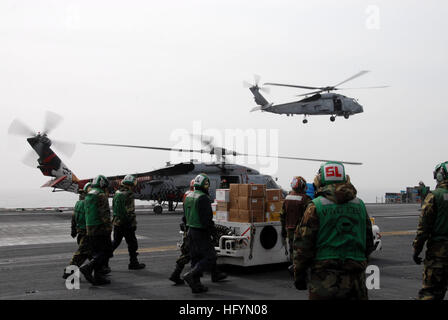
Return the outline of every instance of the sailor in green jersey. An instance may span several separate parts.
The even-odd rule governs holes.
[[[74,210],[72,217],[71,224],[71,234],[72,238],[77,237],[78,249],[74,254],[69,264],[70,265],[75,265],[79,267],[88,259],[91,259],[91,254],[88,242],[86,227],[85,215],[84,202],[85,195],[89,192],[91,183],[89,181],[84,187],[78,190],[79,198],[75,205]],[[70,274],[64,271],[63,278],[66,279]]]
[[[216,253],[211,239],[214,229],[213,214],[211,206],[211,202],[208,191],[210,184],[210,180],[206,174],[200,174],[196,176],[194,185],[195,191],[187,195],[184,204],[184,213],[186,224],[188,231],[187,239],[190,247],[191,264],[192,268],[190,272],[184,274],[184,280],[188,283],[191,288],[193,293],[197,293],[206,292],[208,289],[199,281],[204,271],[213,271],[216,267]],[[215,274],[215,281],[223,280],[227,275],[223,273]]]
[[[86,224],[87,234],[93,257],[91,261],[80,268],[80,271],[88,281],[94,285],[108,284],[111,282],[104,275],[103,269],[108,258],[112,256],[112,248],[111,237],[112,225],[110,219],[110,209],[108,199],[108,190],[109,182],[105,176],[99,175],[92,181],[91,190],[88,192],[84,201],[84,205],[86,216]]]
[[[446,293],[448,280],[448,162],[444,162],[436,166],[433,175],[437,182],[436,189],[432,191],[426,196],[419,219],[419,223],[416,236],[413,245],[414,250],[413,259],[416,264],[421,264],[422,260],[419,256],[426,242],[426,254],[424,262],[423,283],[422,288],[417,295],[420,300],[443,300]]]
[[[294,271],[295,285],[298,290],[309,290],[309,299],[369,299],[365,282],[365,272],[368,257],[374,248],[371,222],[362,200],[356,197],[357,192],[355,188],[350,182],[349,176],[345,174],[345,169],[342,163],[336,162],[328,162],[321,166],[314,183],[317,188],[317,197],[308,205],[301,222],[295,231],[294,246]],[[310,270],[310,274],[308,278],[308,270]]]
[[[145,264],[139,262],[137,258],[138,242],[135,234],[137,222],[136,221],[134,197],[134,189],[137,184],[137,179],[132,175],[126,175],[122,181],[119,190],[116,191],[113,200],[113,223],[114,227],[113,234],[113,240],[112,245],[114,250],[119,246],[123,238],[124,237],[128,246],[128,250],[130,258],[130,262],[128,266],[129,270],[136,270],[145,268]]]

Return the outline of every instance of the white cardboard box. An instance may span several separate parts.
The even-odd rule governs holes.
[[[216,220],[219,221],[228,221],[229,212],[227,211],[217,211],[216,214]]]
[[[216,201],[229,202],[230,202],[230,189],[216,189]]]

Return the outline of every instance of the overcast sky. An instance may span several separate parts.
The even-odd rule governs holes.
[[[316,158],[327,158],[364,162],[363,166],[347,166],[346,171],[351,177],[360,197],[371,203],[386,192],[397,192],[422,180],[433,188],[432,171],[437,163],[448,160],[445,141],[447,108],[445,100],[448,50],[448,3],[443,1],[249,1],[39,1],[4,1],[0,2],[0,106],[1,166],[0,207],[13,206],[68,205],[77,198],[72,195],[55,194],[39,187],[48,180],[39,170],[24,166],[20,160],[30,148],[24,139],[7,136],[7,129],[14,118],[19,118],[36,130],[42,129],[45,110],[51,110],[64,117],[64,122],[50,135],[56,139],[77,142],[77,150],[71,158],[60,157],[80,179],[100,174],[111,175],[141,172],[159,168],[175,156],[165,152],[83,146],[80,141],[89,141],[169,147],[179,146],[178,132],[192,132],[196,122],[205,130],[214,130],[224,136],[225,130],[247,130],[279,136],[268,147],[282,155]],[[253,74],[260,74],[263,82],[280,82],[314,86],[334,85],[361,70],[372,71],[350,83],[346,87],[389,85],[387,89],[343,91],[345,95],[357,98],[366,111],[349,119],[339,118],[333,123],[325,116],[310,117],[308,124],[303,125],[301,116],[289,117],[269,113],[249,112],[255,105],[250,91],[242,86],[242,80],[253,81]],[[301,175],[312,182],[320,163],[280,160],[276,172],[271,172],[287,190],[292,176]],[[302,90],[274,87],[265,97],[273,103],[292,101]],[[263,171],[263,164],[251,165]]]

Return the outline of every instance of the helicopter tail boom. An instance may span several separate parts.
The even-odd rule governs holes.
[[[255,111],[259,111],[259,110],[263,111],[272,106],[272,103],[269,103],[260,92],[260,89],[257,84],[253,86],[248,89],[252,92],[255,101],[258,106],[252,109],[251,108],[251,112]]]
[[[38,135],[27,140],[30,145],[39,156],[37,168],[41,170],[42,174],[53,178],[41,187],[51,187],[77,193],[79,180],[71,170],[67,167],[50,147],[51,142],[46,135]]]

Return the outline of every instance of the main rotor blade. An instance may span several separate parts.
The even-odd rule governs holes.
[[[288,87],[298,88],[314,90],[317,89],[324,89],[321,87],[312,87],[308,86],[292,85],[288,84],[272,83],[264,83],[263,85],[281,86]]]
[[[333,161],[340,162],[345,164],[356,165],[362,165],[362,163],[358,162],[354,162],[335,160],[322,159],[304,158],[297,157],[281,156],[264,155],[250,154],[242,154],[240,153],[236,155],[251,156],[259,157],[276,158],[280,159],[297,160],[309,161],[328,162]]]
[[[76,144],[71,142],[67,142],[58,140],[52,139],[52,143],[55,147],[56,148],[67,156],[70,157],[72,156],[76,148]]]
[[[231,154],[225,153],[225,155],[244,156],[266,157],[271,158],[276,158],[293,160],[316,161],[322,162],[337,161],[345,164],[360,165],[363,163],[357,162],[352,162],[335,160],[319,159],[304,158],[294,157],[278,156],[266,155],[248,154],[235,152],[230,150],[225,150],[231,152]],[[119,147],[135,148],[148,149],[169,151],[188,152],[209,153],[208,151],[204,150],[185,149],[169,148],[156,147],[142,146],[131,145],[111,144],[101,143],[83,142],[83,144],[90,145],[110,146]],[[220,150],[224,150],[221,147]]]
[[[318,90],[320,91],[316,91],[303,94],[297,95],[295,96],[305,96],[317,94],[322,92],[326,90]]]
[[[20,120],[18,119],[14,119],[10,125],[8,129],[8,134],[19,135],[19,136],[30,137],[34,136],[36,133]]]
[[[189,152],[205,153],[209,153],[208,151],[204,150],[184,149],[171,148],[155,147],[146,146],[130,145],[114,144],[100,143],[82,142],[83,144],[90,145],[110,146],[117,147],[135,148],[144,149],[149,149],[167,151]]]
[[[366,70],[362,70],[364,71],[361,71],[347,79],[333,86],[333,88],[334,88],[342,84],[354,79],[363,75],[371,71]]]
[[[334,90],[345,90],[362,89],[372,89],[383,88],[387,88],[391,86],[373,86],[371,87],[365,87],[349,88],[337,88]]]
[[[44,134],[48,134],[58,126],[63,120],[62,116],[50,111],[46,111],[44,128],[43,133]]]

